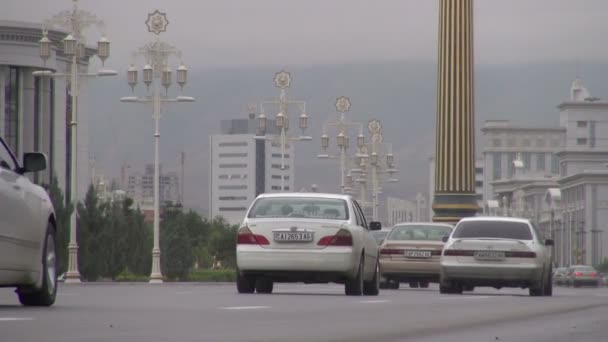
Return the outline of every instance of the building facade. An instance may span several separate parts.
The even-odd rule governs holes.
[[[250,119],[234,119],[221,121],[221,134],[210,136],[210,217],[221,216],[231,224],[237,224],[242,221],[247,209],[256,196],[262,193],[289,191],[296,191],[295,186],[293,162],[295,155],[294,145],[288,142],[285,149],[285,154],[282,155],[280,143],[276,141],[263,139],[256,139],[257,121]],[[275,126],[273,121],[269,120],[267,134],[275,135]],[[281,169],[281,158],[285,169]]]
[[[32,176],[32,180],[39,184],[49,184],[54,176],[58,179],[59,185],[66,195],[68,201],[70,193],[71,155],[71,136],[69,126],[71,119],[71,106],[70,85],[66,78],[33,77],[32,72],[45,69],[60,72],[68,72],[71,66],[71,59],[63,55],[63,39],[68,33],[50,30],[48,38],[52,41],[51,56],[45,64],[39,55],[39,41],[42,37],[42,26],[38,24],[0,20],[0,134],[20,161],[23,153],[35,151],[46,153],[48,160],[48,169]],[[78,197],[83,198],[90,181],[88,146],[88,118],[86,114],[86,82],[81,82],[78,103],[80,112],[78,119]],[[79,72],[87,72],[88,60],[95,50],[87,48],[85,55],[78,59]]]
[[[134,172],[129,174],[127,184],[126,193],[129,198],[133,199],[135,206],[139,206],[143,210],[153,210],[154,206],[154,164],[147,164],[142,172]],[[173,205],[180,204],[179,187],[179,178],[177,172],[172,171],[168,172],[163,172],[162,165],[159,165],[159,200],[160,206]]]

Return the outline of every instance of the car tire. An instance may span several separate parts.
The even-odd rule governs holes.
[[[454,282],[450,281],[447,281],[443,280],[445,281],[440,281],[440,287],[439,285],[440,294],[462,294],[463,290],[463,286]]]
[[[375,271],[372,280],[364,282],[363,290],[363,294],[369,296],[377,296],[379,293],[379,287],[380,289],[379,282],[379,266],[378,262],[377,262]]]
[[[389,289],[389,284],[388,280],[384,280],[379,283],[379,288],[382,289]]]
[[[56,297],[57,291],[56,252],[56,234],[55,227],[49,222],[47,225],[44,243],[42,265],[43,275],[42,285],[39,289],[33,288],[19,288],[17,291],[20,303],[25,306],[50,306],[54,304]]]
[[[538,282],[529,287],[529,295],[535,297],[544,295],[545,287],[545,278],[544,274],[543,274]]]
[[[273,286],[274,284],[272,280],[273,279],[265,278],[261,278],[263,277],[256,279],[255,285],[256,291],[257,293],[262,294],[271,294],[273,290]]]
[[[470,292],[474,291],[475,287],[470,285],[465,285],[467,286],[463,286],[463,291]]]
[[[394,280],[389,283],[389,288],[394,290],[398,290],[400,286],[400,282],[398,280]]]
[[[237,269],[237,289],[238,293],[245,294],[251,294],[255,292],[256,279],[254,277],[245,275],[241,275]]]
[[[412,288],[417,288],[419,287],[419,283],[417,282],[409,282],[409,287]]]
[[[361,258],[358,269],[357,274],[354,279],[347,279],[345,282],[345,294],[351,296],[360,296],[362,295],[364,283],[363,279],[364,269],[364,258],[362,255]]]
[[[427,288],[429,287],[429,283],[428,281],[424,281],[419,283],[420,288]]]

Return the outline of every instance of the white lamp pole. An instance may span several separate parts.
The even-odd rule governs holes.
[[[143,56],[147,64],[143,68],[143,81],[148,90],[153,83],[153,95],[141,98],[134,96],[120,98],[122,102],[152,104],[155,123],[154,140],[155,144],[154,161],[154,243],[152,253],[153,260],[150,278],[150,283],[162,283],[163,279],[160,264],[159,225],[160,227],[159,164],[159,150],[161,107],[165,103],[186,102],[193,102],[195,98],[187,96],[179,96],[170,99],[167,94],[172,82],[172,73],[169,67],[169,57],[176,56],[180,59],[180,65],[177,69],[177,82],[181,90],[187,82],[187,69],[181,62],[181,52],[168,43],[161,40],[159,36],[161,32],[165,32],[168,22],[166,14],[157,10],[149,14],[146,23],[148,31],[155,34],[155,39],[134,52],[134,57]],[[127,72],[127,80],[133,91],[138,82],[137,70],[132,63]],[[165,88],[165,94],[161,94],[161,86]]]
[[[260,106],[261,111],[259,117],[259,132],[254,138],[260,140],[267,140],[273,142],[278,142],[280,146],[281,161],[280,168],[281,172],[280,189],[282,193],[285,189],[285,169],[286,171],[285,158],[286,150],[288,142],[305,141],[311,141],[312,137],[303,135],[308,126],[309,117],[306,113],[306,101],[288,99],[286,89],[290,87],[291,81],[291,74],[283,70],[276,73],[274,79],[275,86],[280,89],[280,95],[278,99],[261,101]],[[278,106],[279,111],[275,118],[275,127],[280,130],[278,135],[272,135],[266,134],[267,130],[267,126],[266,105]],[[296,105],[300,111],[300,115],[298,119],[298,125],[302,132],[302,135],[296,136],[289,135],[290,118],[289,117],[289,105]],[[255,108],[251,107],[249,110],[249,117],[255,117]],[[294,157],[292,154],[291,159],[291,167],[294,167]]]
[[[78,62],[87,56],[85,35],[85,31],[90,25],[95,25],[102,31],[105,24],[91,13],[78,9],[77,0],[73,0],[73,7],[71,11],[62,11],[44,23],[43,36],[40,42],[40,57],[46,62],[51,56],[53,43],[48,36],[48,29],[56,26],[68,31],[69,33],[63,40],[63,51],[64,55],[71,58],[71,66],[69,72],[60,73],[49,70],[35,71],[33,75],[39,77],[64,77],[69,79],[71,100],[71,118],[70,122],[71,138],[71,150],[70,199],[74,206],[70,219],[70,235],[68,247],[69,254],[68,267],[65,283],[80,283],[80,276],[78,267],[77,218],[78,188],[78,174],[77,170],[78,156],[77,122],[78,112],[77,108],[79,91],[78,81],[81,77],[116,76],[116,71],[103,69],[95,73],[78,73]],[[110,42],[102,35],[98,42],[96,54],[102,60],[102,65],[109,56],[110,49]]]

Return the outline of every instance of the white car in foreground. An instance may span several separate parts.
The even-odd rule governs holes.
[[[239,293],[272,293],[274,282],[328,283],[332,282],[345,284],[345,294],[350,295],[378,295],[379,289],[378,245],[370,231],[382,229],[379,222],[372,222],[368,225],[360,207],[352,197],[345,195],[310,193],[277,193],[260,195],[254,200],[238,232],[236,254],[238,272],[237,281],[237,289]]]
[[[23,155],[24,166],[20,165],[0,137],[0,287],[16,287],[19,300],[23,305],[34,306],[50,306],[55,302],[57,286],[55,242],[56,230],[53,207],[49,197],[43,188],[32,183],[24,174],[44,170],[46,166],[46,156],[39,153],[27,153]]]
[[[461,293],[465,290],[470,290],[478,286],[487,286],[496,288],[509,287],[529,288],[530,296],[552,296],[552,259],[550,247],[554,244],[552,240],[544,240],[534,225],[525,219],[498,217],[474,217],[465,218],[458,222],[451,235],[446,240],[440,263],[440,293]]]

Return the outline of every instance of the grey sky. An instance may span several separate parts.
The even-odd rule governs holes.
[[[336,63],[366,60],[434,60],[436,56],[436,41],[438,0],[150,0],[80,0],[80,7],[96,14],[107,22],[107,33],[113,44],[113,55],[108,62],[111,67],[123,70],[130,60],[130,52],[150,39],[144,25],[147,14],[157,8],[168,13],[170,25],[164,37],[184,52],[184,61],[192,68],[244,65],[278,65]],[[608,47],[603,42],[608,30],[603,20],[608,10],[608,0],[475,0],[475,16],[476,62],[484,64],[520,63],[553,60],[600,60],[608,58]],[[0,19],[40,22],[61,10],[70,8],[71,0],[4,0]],[[98,34],[94,28],[89,35],[91,41],[97,40]]]

